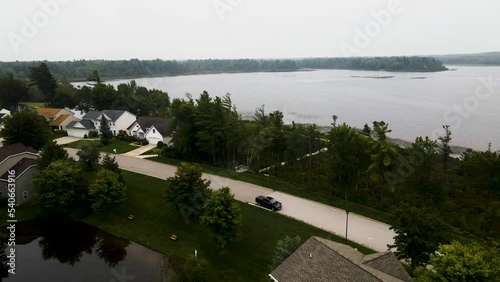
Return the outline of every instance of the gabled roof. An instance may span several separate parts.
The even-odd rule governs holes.
[[[53,120],[48,124],[51,126],[58,126],[62,124],[69,116],[70,115],[60,115],[57,119]]]
[[[35,159],[24,158],[7,171],[1,176],[0,175],[0,180],[8,180],[9,174],[9,170],[14,170],[15,172],[15,178],[19,177],[22,174],[29,168],[37,164],[37,160]]]
[[[115,121],[117,120],[127,111],[123,110],[104,110],[102,111],[90,111],[83,116],[82,119],[98,120],[97,119],[102,115],[100,114],[104,114],[108,117],[113,121]]]
[[[0,162],[1,164],[4,160],[13,155],[20,154],[25,152],[29,153],[36,154],[39,152],[32,147],[28,147],[20,143],[4,146],[0,148]]]
[[[382,281],[397,282],[408,282],[413,281],[393,254],[390,252],[379,253],[365,256],[349,246],[318,237],[311,237],[274,270],[270,274],[279,282],[300,282],[304,281],[313,282],[323,282],[338,281],[345,282],[349,281],[364,282],[378,282]]]
[[[91,121],[87,119],[83,119],[79,121],[73,121],[69,123],[66,127],[67,128],[82,129],[80,128],[74,127],[75,125],[79,123],[80,124],[86,129],[95,129],[94,123]]]
[[[141,127],[142,130],[146,132],[147,130],[153,126],[154,126],[157,131],[162,135],[166,135],[168,130],[168,119],[164,118],[154,117],[139,117],[136,121]]]
[[[40,115],[42,115],[46,117],[48,119],[54,119],[57,114],[64,109],[56,108],[36,108],[36,112]]]

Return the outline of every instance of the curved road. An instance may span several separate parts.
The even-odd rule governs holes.
[[[254,203],[256,195],[269,195],[279,200],[283,204],[283,208],[279,213],[299,220],[314,226],[336,234],[345,238],[346,218],[346,214],[345,210],[340,209],[316,202],[273,190],[268,188],[215,175],[203,173],[203,177],[211,180],[211,188],[216,189],[226,186],[230,188],[236,199],[243,202]],[[389,225],[353,213],[349,213],[348,224],[348,239],[381,252],[387,250],[387,244],[393,244],[393,238],[396,234],[389,229]],[[111,154],[115,157],[121,169],[163,179],[174,176],[177,167],[148,160],[127,156]],[[78,159],[76,155],[77,149],[65,148],[71,157]]]

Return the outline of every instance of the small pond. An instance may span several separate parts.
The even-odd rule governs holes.
[[[31,221],[16,224],[16,265],[15,274],[8,274],[4,255],[2,259],[2,263],[0,271],[0,281],[27,281],[102,282],[123,282],[127,281],[148,282],[166,281],[165,272],[167,261],[165,256],[133,242],[116,237],[83,223],[75,222],[60,224],[50,224]],[[3,239],[1,246],[6,253],[9,248]],[[6,229],[2,228],[2,238],[4,238]]]

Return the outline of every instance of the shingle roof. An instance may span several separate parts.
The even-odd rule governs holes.
[[[69,115],[60,115],[57,119],[53,120],[48,124],[51,126],[58,126],[62,124],[60,123],[63,123],[66,119],[67,117],[68,119]]]
[[[36,112],[41,115],[45,116],[46,118],[51,119],[55,118],[55,116],[63,109],[57,108],[36,108]]]
[[[35,159],[24,158],[7,171],[1,176],[0,177],[1,180],[7,180],[9,175],[9,170],[14,170],[15,172],[15,176],[16,178],[23,173],[30,167],[37,164],[37,160]]]
[[[162,135],[166,135],[168,131],[168,119],[164,118],[154,117],[139,117],[136,121],[141,127],[144,131],[145,131],[152,126],[154,126]]]
[[[87,119],[83,119],[79,121],[73,121],[69,123],[66,127],[67,128],[74,128],[74,127],[74,125],[78,123],[82,124],[85,128],[86,129],[95,129],[93,122]],[[79,128],[75,128],[76,129],[81,129]]]
[[[96,120],[100,115],[104,113],[107,116],[113,121],[115,121],[123,115],[126,111],[124,110],[105,110],[101,111],[90,111],[83,116],[82,119],[89,119]]]
[[[300,282],[304,281],[313,282],[323,282],[338,281],[345,282],[349,281],[370,282],[390,281],[391,282],[412,281],[411,277],[406,273],[406,276],[400,273],[400,271],[405,271],[391,252],[365,256],[349,246],[321,238],[315,237],[311,237],[270,274],[280,282]],[[391,255],[394,260],[390,259]]]
[[[19,154],[25,152],[36,154],[39,152],[32,147],[28,147],[20,143],[10,145],[4,146],[0,148],[0,163],[2,162],[10,156],[12,155]]]

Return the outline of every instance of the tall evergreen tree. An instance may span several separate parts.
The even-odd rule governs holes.
[[[41,92],[42,92],[44,96],[45,106],[50,109],[52,101],[54,97],[57,86],[57,82],[56,80],[45,63],[42,63],[38,66],[34,67],[30,67],[30,73],[29,77],[30,81],[30,86],[36,85]]]

